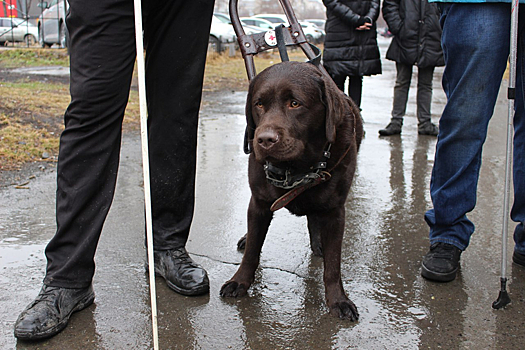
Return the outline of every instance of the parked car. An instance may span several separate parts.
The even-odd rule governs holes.
[[[16,18],[0,17],[0,41],[3,45],[7,42],[24,42],[30,46],[36,43],[38,35],[38,31],[36,26],[25,19],[20,18]]]
[[[260,32],[262,30],[257,26],[256,26],[244,23],[243,24],[241,20],[241,23],[246,34],[252,34],[256,32]],[[233,27],[232,22],[228,14],[220,13],[214,13],[215,16],[220,19],[223,23],[227,23]]]
[[[268,21],[272,23],[274,23],[274,27],[279,24],[281,23],[286,26],[290,25],[288,23],[287,17],[283,14],[258,14],[251,17],[257,18],[261,18]]]
[[[229,18],[225,19],[221,14],[217,14],[215,13],[212,18],[209,42],[209,50],[220,53],[224,50],[224,44],[232,43],[236,43],[236,36],[232,26],[229,22]]]
[[[305,22],[313,23],[315,25],[320,29],[324,31],[325,30],[325,26],[326,20],[322,19],[306,19]]]
[[[324,30],[318,28],[315,24],[308,22],[301,22],[303,21],[299,22],[302,28],[304,34],[308,42],[315,44],[321,43],[324,42],[325,35],[326,35]]]
[[[214,12],[214,16],[218,17],[222,22],[227,23],[231,23],[231,20],[228,14],[224,13],[216,12]]]
[[[248,26],[252,26],[260,28],[263,31],[272,30],[274,29],[276,25],[269,21],[262,18],[250,17],[241,17],[240,20],[242,24]]]
[[[67,40],[68,34],[65,20],[65,15],[68,8],[68,4],[67,1],[61,0],[52,0],[49,2],[44,1],[38,3],[38,6],[42,8],[43,12],[39,17],[37,22],[38,32],[38,40],[41,47],[49,47],[54,44],[58,44],[61,48],[65,48],[67,45]]]
[[[214,13],[213,15],[210,33],[209,44],[209,50],[216,52],[221,52],[225,50],[225,44],[235,43],[233,44],[237,46],[237,37],[234,30],[230,19],[228,15],[221,13]],[[263,31],[261,28],[249,25],[243,25],[244,32],[249,35],[259,32]]]
[[[320,43],[324,41],[325,34],[324,30],[320,29],[314,24],[307,22],[299,21],[305,36],[308,41],[312,43]],[[257,19],[263,19],[271,24],[273,28],[278,25],[281,24],[288,26],[288,21],[286,15],[276,14],[259,14],[251,17]]]

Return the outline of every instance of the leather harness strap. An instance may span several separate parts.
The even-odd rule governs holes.
[[[322,174],[324,175],[307,184],[293,189],[289,191],[285,194],[277,199],[270,208],[271,212],[276,211],[284,207],[306,190],[330,179],[331,176],[330,173],[323,171]]]

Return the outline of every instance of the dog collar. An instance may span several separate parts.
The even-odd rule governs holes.
[[[264,165],[264,169],[266,176],[268,182],[274,186],[290,190],[275,201],[270,208],[271,211],[275,211],[283,208],[303,192],[310,188],[329,180],[331,176],[329,172],[325,170],[327,165],[327,161],[322,161],[313,165],[308,173],[298,173],[291,168],[282,169],[268,162]],[[330,157],[330,152],[331,144],[328,144],[326,148],[323,152],[323,157],[328,160]]]
[[[275,201],[270,208],[271,212],[276,211],[284,207],[306,190],[329,180],[331,176],[330,172],[337,167],[346,156],[352,147],[350,145],[349,147],[342,156],[332,168],[326,171],[326,162],[320,162],[315,166],[311,167],[312,172],[306,173],[301,176],[297,175],[293,176],[291,172],[288,174],[286,169],[281,169],[272,165],[268,161],[265,166],[265,170],[268,182],[278,187],[275,183],[280,184],[286,181],[288,183],[292,182],[296,184],[295,187],[291,187],[289,191]],[[330,150],[331,144],[328,144],[327,149],[323,152],[323,156],[328,159],[330,158]],[[281,179],[275,179],[276,170],[278,172]]]
[[[288,190],[307,185],[320,179],[325,177],[323,169],[326,169],[327,163],[326,161],[320,161],[309,168],[309,172],[299,172],[295,169],[290,167],[284,169],[276,166],[269,162],[264,165],[264,169],[268,183],[272,184],[274,186]],[[331,144],[328,144],[326,148],[323,152],[323,156],[327,161],[330,157],[330,150]]]

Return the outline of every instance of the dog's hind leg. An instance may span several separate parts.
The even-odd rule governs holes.
[[[248,210],[248,232],[246,236],[246,241],[245,250],[241,264],[234,276],[221,287],[220,295],[224,297],[239,297],[245,295],[248,289],[254,281],[255,272],[259,264],[261,251],[273,214],[266,203],[257,204],[257,202],[252,196]]]
[[[245,235],[241,237],[237,243],[237,249],[240,250],[244,250],[246,245],[247,234],[245,234]]]
[[[321,234],[318,228],[316,228],[314,224],[311,223],[310,216],[307,216],[308,220],[308,229],[309,233],[311,250],[315,256],[319,256],[322,257],[323,255],[322,245],[321,240]]]
[[[355,304],[347,297],[343,288],[341,277],[341,252],[345,221],[344,220],[344,206],[327,212],[310,215],[308,217],[309,229],[320,232],[324,261],[324,274],[323,278],[325,287],[325,293],[327,305],[331,314],[342,319],[348,319],[354,321],[358,319],[359,315]]]

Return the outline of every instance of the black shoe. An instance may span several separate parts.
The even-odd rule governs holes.
[[[398,122],[390,122],[386,127],[385,129],[381,129],[379,130],[379,134],[382,136],[388,136],[401,134],[402,126],[402,124]]]
[[[514,263],[519,264],[517,265],[525,266],[525,255],[514,251],[512,259]]]
[[[69,319],[74,312],[79,311],[87,307],[93,303],[95,296],[92,286],[86,288],[76,289],[53,287],[44,285],[36,298],[20,315],[15,323],[14,334],[16,338],[23,340],[38,340],[48,338],[57,334],[66,328]]]
[[[421,274],[424,278],[434,281],[441,282],[448,282],[454,280],[459,267],[459,262],[462,251],[454,245],[438,242],[431,245],[430,249],[423,259]]]
[[[191,296],[205,294],[209,292],[209,280],[206,271],[192,260],[188,254],[185,248],[162,251],[154,251],[155,274],[165,278],[168,287],[181,294]]]
[[[437,136],[439,131],[438,127],[434,124],[430,122],[428,122],[418,127],[418,134],[420,135],[424,135]]]

